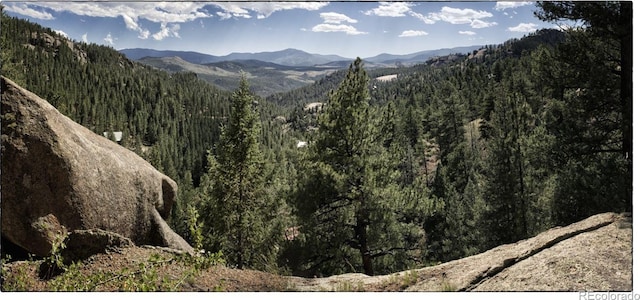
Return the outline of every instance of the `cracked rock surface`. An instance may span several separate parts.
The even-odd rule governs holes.
[[[300,291],[332,291],[348,289],[368,291],[613,291],[630,291],[632,287],[632,223],[630,214],[602,213],[564,227],[552,228],[534,237],[511,244],[506,244],[476,255],[430,267],[381,276],[368,276],[361,274],[346,274],[317,279],[291,278],[289,285]]]

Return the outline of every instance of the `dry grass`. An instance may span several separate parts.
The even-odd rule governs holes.
[[[38,277],[38,267],[42,261],[19,261],[3,265],[3,291],[38,291],[67,290],[78,287],[92,286],[94,291],[150,290],[252,292],[280,291],[450,291],[470,289],[476,291],[627,291],[632,289],[631,273],[632,269],[632,224],[622,218],[606,226],[584,232],[544,248],[530,257],[526,254],[559,235],[593,226],[606,221],[609,215],[603,215],[587,222],[550,230],[536,237],[513,244],[498,247],[478,255],[430,267],[380,276],[367,276],[363,274],[346,274],[323,278],[305,278],[281,276],[264,272],[232,269],[219,265],[200,270],[180,260],[178,256],[161,250],[135,247],[120,249],[116,252],[95,255],[78,265],[67,275],[61,275],[50,280],[43,280]],[[498,266],[511,257],[526,257],[488,277],[476,285],[470,284],[477,277]]]

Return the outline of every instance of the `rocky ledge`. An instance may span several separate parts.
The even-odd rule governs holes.
[[[541,233],[534,237],[511,244],[506,244],[476,255],[430,267],[414,270],[410,270],[383,276],[369,276],[362,274],[345,274],[324,278],[309,279],[294,277],[290,279],[289,285],[298,291],[331,291],[342,290],[385,291],[630,291],[632,287],[632,223],[630,214],[602,213],[565,227],[556,227]]]

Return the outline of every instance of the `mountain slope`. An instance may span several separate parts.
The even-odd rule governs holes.
[[[200,78],[224,90],[233,90],[237,88],[240,78],[244,74],[249,80],[252,91],[263,97],[279,92],[295,89],[311,84],[315,81],[337,70],[337,68],[313,67],[295,67],[276,64],[259,60],[239,60],[215,62],[204,64],[195,64],[176,56],[172,57],[144,57],[137,62],[173,73],[180,72],[193,72]]]
[[[191,51],[181,51],[159,50],[150,49],[142,48],[135,48],[131,49],[125,49],[117,50],[131,60],[139,60],[145,57],[178,57],[188,62],[196,64],[203,64],[215,61],[218,59],[216,56],[200,53]]]
[[[439,56],[443,56],[456,53],[462,53],[464,54],[483,47],[483,46],[475,45],[477,46],[472,46],[449,48],[422,51],[414,53],[403,55],[396,55],[384,53],[373,57],[365,58],[365,61],[368,61],[378,63],[392,64],[397,62],[404,63],[421,63],[431,58]]]
[[[235,60],[259,60],[273,63],[288,66],[311,66],[328,63],[332,61],[341,60],[345,60],[346,58],[335,55],[329,55],[311,54],[300,50],[288,48],[284,50],[272,52],[244,53],[232,53],[228,55],[220,57],[218,61]]]
[[[4,74],[11,74],[11,79],[51,103],[62,113],[78,123],[99,134],[109,131],[123,131],[121,143],[152,163],[156,167],[172,178],[179,179],[185,172],[189,171],[196,182],[205,170],[203,153],[212,148],[219,135],[220,118],[228,112],[231,93],[219,89],[190,74],[169,74],[129,60],[122,54],[111,48],[95,44],[75,43],[45,27],[21,19],[2,16],[2,52],[17,62],[11,68],[5,63],[2,67]]]

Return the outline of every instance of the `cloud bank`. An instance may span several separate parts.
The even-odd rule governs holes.
[[[412,30],[405,30],[407,31],[403,31],[399,36],[400,37],[409,37],[424,36],[428,35],[428,33],[424,31]]]
[[[498,10],[513,9],[518,7],[525,6],[533,4],[533,2],[517,1],[518,2],[498,1],[493,9]]]
[[[232,18],[252,18],[263,19],[278,11],[296,9],[317,10],[329,4],[326,2],[198,2],[30,2],[26,3],[5,3],[5,10],[33,18],[44,20],[51,20],[55,19],[51,11],[59,13],[64,12],[71,13],[79,16],[96,17],[121,18],[128,30],[138,32],[138,38],[145,39],[151,37],[156,40],[161,40],[168,37],[174,37],[179,38],[180,23],[185,23],[201,18],[207,18],[218,17],[222,20]],[[150,30],[141,26],[140,20],[146,20],[160,25],[159,32],[151,34]],[[104,38],[107,43],[113,44],[113,39]]]
[[[415,4],[403,2],[382,2],[376,8],[363,12],[366,15],[384,17],[401,17],[410,16],[418,19],[427,24],[435,24],[438,20],[452,24],[468,24],[473,28],[484,28],[497,25],[497,22],[484,21],[481,19],[492,18],[493,14],[486,11],[467,8],[463,9],[453,8],[444,5],[439,12],[429,13],[426,15],[416,12],[412,8]]]
[[[515,32],[521,32],[526,33],[533,32],[537,30],[538,25],[533,23],[521,23],[518,25],[513,27],[509,27],[508,30],[508,31]]]
[[[367,32],[363,32],[359,30],[352,25],[342,24],[343,22],[350,23],[357,23],[358,21],[346,15],[340,13],[332,12],[324,12],[319,15],[323,19],[323,23],[315,26],[310,31],[317,32],[342,32],[348,35],[358,35],[367,34]]]
[[[313,11],[318,10],[323,7],[327,6],[330,2],[215,2],[210,4],[215,6],[224,11],[216,13],[221,19],[238,18],[252,18],[254,14],[259,19],[263,19],[268,17],[275,12],[279,11],[288,10],[299,9]]]

